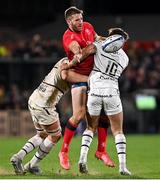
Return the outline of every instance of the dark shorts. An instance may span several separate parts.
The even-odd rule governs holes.
[[[88,83],[86,82],[79,82],[81,83],[76,83],[72,84],[72,88],[74,88],[84,86],[88,87]]]

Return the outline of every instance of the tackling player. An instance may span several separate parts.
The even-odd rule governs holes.
[[[28,105],[37,134],[28,140],[24,146],[17,153],[12,156],[10,160],[12,164],[16,174],[23,174],[28,171],[34,174],[40,174],[41,171],[38,165],[41,160],[47,155],[59,140],[61,136],[61,130],[59,118],[58,114],[56,111],[56,105],[59,101],[62,96],[70,89],[70,85],[67,81],[62,80],[60,72],[60,65],[64,62],[68,62],[68,58],[64,58],[58,61],[50,72],[41,83],[38,88],[34,90],[28,101]],[[78,74],[72,71],[68,71],[69,75],[69,81],[73,83],[78,82],[86,82],[89,77],[82,75]],[[22,162],[25,156],[29,153],[35,149],[35,148],[39,148],[31,160],[23,167]]]

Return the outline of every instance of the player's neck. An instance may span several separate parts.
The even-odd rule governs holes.
[[[81,33],[81,31],[77,31],[73,29],[73,28],[69,26],[68,29],[73,32],[77,33]]]

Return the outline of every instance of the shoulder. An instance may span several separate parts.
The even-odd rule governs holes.
[[[83,26],[84,24],[84,27],[90,28],[93,28],[93,25],[92,24],[88,22],[84,22]]]
[[[72,32],[68,29],[64,32],[63,37],[69,36]]]
[[[125,51],[122,49],[121,49],[117,52],[119,52],[121,56],[124,60],[129,61],[129,58]]]
[[[63,58],[58,61],[57,62],[54,66],[54,68],[59,68],[62,63],[69,63],[69,61],[67,57],[65,57]]]
[[[69,42],[74,40],[75,38],[76,40],[76,36],[75,33],[71,32],[73,31],[67,30],[63,35],[63,43],[66,42],[68,42],[69,40]]]

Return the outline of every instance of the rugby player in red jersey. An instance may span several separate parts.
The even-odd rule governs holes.
[[[75,7],[69,7],[65,12],[65,19],[68,25],[68,28],[65,32],[63,36],[63,46],[68,57],[71,62],[73,58],[78,60],[82,55],[82,49],[88,45],[101,38],[101,37],[97,35],[92,25],[87,22],[83,22],[83,11]],[[86,113],[86,106],[87,94],[86,96],[87,88],[87,82],[82,83],[77,83],[73,84],[71,89],[72,99],[73,115],[68,121],[65,129],[64,138],[61,150],[59,154],[60,164],[64,169],[68,170],[70,169],[69,154],[69,146],[74,135],[77,127],[80,121],[85,119]],[[100,119],[98,130],[98,145],[96,153],[95,152],[95,157],[103,161],[107,166],[111,167],[115,166],[111,159],[106,151],[106,146],[107,132],[108,124],[101,120]],[[93,60],[94,62],[93,56],[89,56],[86,60],[74,66],[74,71],[81,74],[85,75],[89,75],[93,67]],[[63,79],[67,81],[67,71],[63,70],[61,74]]]

